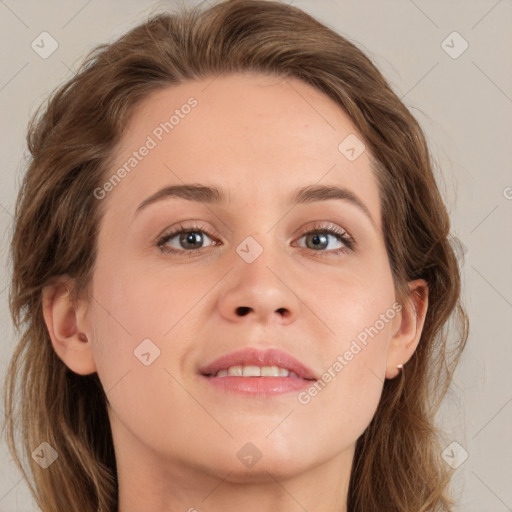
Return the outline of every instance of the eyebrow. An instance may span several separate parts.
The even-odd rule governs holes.
[[[173,185],[162,188],[141,202],[135,211],[135,215],[145,208],[149,205],[170,198],[180,198],[190,201],[201,202],[211,204],[227,204],[229,201],[229,195],[223,190],[213,186],[208,186],[196,184],[185,184],[181,185]],[[360,198],[354,193],[348,189],[342,187],[331,185],[311,185],[296,190],[289,199],[290,203],[297,204],[302,204],[321,201],[334,200],[341,200],[349,202],[359,208],[369,219],[376,229],[376,224],[368,208]]]

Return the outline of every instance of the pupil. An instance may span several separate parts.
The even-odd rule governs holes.
[[[198,233],[194,232],[188,232],[188,233],[185,237],[185,242],[188,244],[193,245],[201,241],[200,239],[200,235]]]
[[[317,248],[322,244],[325,245],[326,241],[327,243],[327,238],[325,235],[321,235],[315,234],[312,239],[313,241],[314,247]]]

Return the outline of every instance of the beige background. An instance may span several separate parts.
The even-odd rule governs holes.
[[[289,0],[355,42],[367,52],[423,126],[444,177],[441,186],[452,217],[453,233],[465,245],[464,297],[472,323],[468,346],[439,419],[452,442],[457,462],[467,453],[469,457],[455,469],[454,487],[460,495],[457,512],[503,512],[512,510],[512,440],[512,321],[512,168],[511,135],[512,117],[511,0],[332,0]],[[0,287],[0,321],[2,326],[0,376],[2,380],[15,340],[7,306],[8,269],[7,249],[15,199],[23,169],[26,125],[30,114],[54,87],[70,78],[78,63],[94,45],[112,40],[157,8],[174,6],[175,2],[72,0],[65,1],[0,0],[0,103],[2,115],[0,126],[0,224],[2,236]],[[0,511],[38,511],[2,440],[0,444]],[[59,43],[56,51],[44,60],[31,47],[31,43],[45,30]],[[457,55],[466,41],[469,46],[458,58],[452,58],[445,50]]]

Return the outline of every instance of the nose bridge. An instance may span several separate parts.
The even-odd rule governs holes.
[[[265,201],[269,201],[269,196],[259,201],[256,193],[248,204],[253,206],[252,211],[247,209],[247,217],[239,219],[235,234],[242,237],[235,248],[241,268],[245,270],[247,274],[257,273],[261,275],[271,274],[269,268],[278,268],[284,260],[284,248],[278,236],[278,227],[276,221],[276,214]]]
[[[240,283],[262,294],[276,293],[283,285],[282,281],[278,278],[285,256],[282,248],[272,232],[268,233],[260,232],[253,235],[249,235],[237,246],[236,250],[239,260],[235,264],[238,270],[238,279]]]

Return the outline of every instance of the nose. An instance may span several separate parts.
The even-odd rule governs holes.
[[[279,258],[285,257],[276,254],[271,256],[270,249],[265,249],[255,261],[248,263],[236,255],[233,268],[226,277],[224,289],[219,300],[219,309],[222,316],[232,322],[256,322],[267,325],[275,323],[282,325],[294,322],[297,317],[301,303],[294,290],[294,280],[289,271],[285,271],[283,261],[279,262]]]

